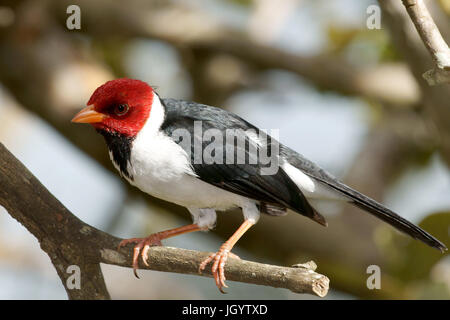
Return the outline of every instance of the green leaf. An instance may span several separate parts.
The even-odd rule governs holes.
[[[415,281],[422,279],[429,279],[430,271],[435,264],[449,254],[449,251],[442,253],[438,250],[431,248],[428,246],[417,240],[412,239],[402,248],[397,248],[401,256],[397,263],[397,272],[396,273],[399,278],[406,282]],[[449,235],[450,229],[450,212],[439,212],[437,213],[431,214],[422,220],[418,225],[422,228],[449,247],[450,247],[450,239]],[[401,246],[401,241],[393,241]]]

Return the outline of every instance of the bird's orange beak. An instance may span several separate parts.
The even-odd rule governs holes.
[[[94,106],[88,106],[75,115],[71,122],[78,123],[97,123],[101,122],[105,119],[105,115],[94,110]]]

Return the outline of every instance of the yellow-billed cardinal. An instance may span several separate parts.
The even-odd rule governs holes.
[[[105,138],[113,164],[129,183],[154,196],[186,207],[192,215],[193,224],[153,234],[146,238],[135,238],[122,241],[119,247],[131,242],[135,244],[133,267],[136,274],[140,252],[146,265],[150,246],[161,245],[161,240],[185,233],[213,228],[216,221],[216,211],[239,207],[243,210],[244,222],[230,238],[222,245],[217,253],[211,255],[198,266],[200,273],[209,262],[213,261],[212,272],[217,285],[221,292],[225,284],[224,266],[232,248],[242,235],[259,220],[260,212],[272,215],[284,215],[289,208],[325,226],[325,220],[309,202],[322,199],[350,202],[415,238],[442,251],[447,249],[445,245],[423,230],[377,202],[343,184],[315,164],[289,148],[280,144],[276,140],[236,115],[221,109],[197,103],[171,99],[161,99],[149,85],[139,80],[117,79],[106,83],[95,90],[88,103],[88,107],[80,111],[71,121],[81,123],[90,123]],[[263,151],[270,156],[271,163],[262,158]],[[228,140],[231,131],[234,136]]]

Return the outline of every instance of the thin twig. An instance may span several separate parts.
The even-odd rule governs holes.
[[[443,38],[428,10],[423,0],[402,0],[403,3],[423,42],[430,53],[435,63],[435,68],[427,71],[422,76],[427,80],[429,85],[434,85],[446,83],[450,83],[450,50],[447,44]]]

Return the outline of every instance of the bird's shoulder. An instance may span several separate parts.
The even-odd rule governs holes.
[[[245,130],[252,129],[259,132],[258,128],[243,119],[237,115],[224,109],[203,104],[194,102],[174,99],[160,99],[165,109],[165,119],[161,129],[166,130],[170,130],[177,124],[183,125],[185,126],[196,121],[200,121],[204,122],[204,126],[211,127],[218,129],[240,129]]]
[[[324,224],[324,220],[309,204],[299,188],[281,167],[280,161],[285,161],[278,156],[280,149],[284,147],[276,140],[263,132],[253,125],[231,112],[218,108],[198,103],[171,99],[162,99],[166,112],[165,119],[161,129],[183,148],[189,156],[193,170],[199,179],[231,192],[260,201],[264,204],[277,204],[284,208],[290,208]],[[245,143],[239,143],[234,139],[229,140],[226,136],[222,136],[223,141],[215,146],[223,149],[213,162],[205,160],[203,151],[211,145],[211,140],[205,139],[204,132],[209,129],[219,130],[222,134],[231,129],[238,129],[237,134]],[[275,170],[269,174],[262,174],[267,167],[273,165],[262,160],[260,152],[252,153],[256,149],[260,150],[264,149],[263,153],[272,155],[271,160],[275,162]],[[190,140],[186,143],[176,132],[177,129],[188,130]],[[197,159],[195,145],[201,146],[201,154]],[[228,161],[229,151],[232,149],[233,161]],[[200,123],[201,131],[195,124],[196,120]],[[250,143],[254,148],[249,149]],[[250,158],[257,161],[250,162]]]

